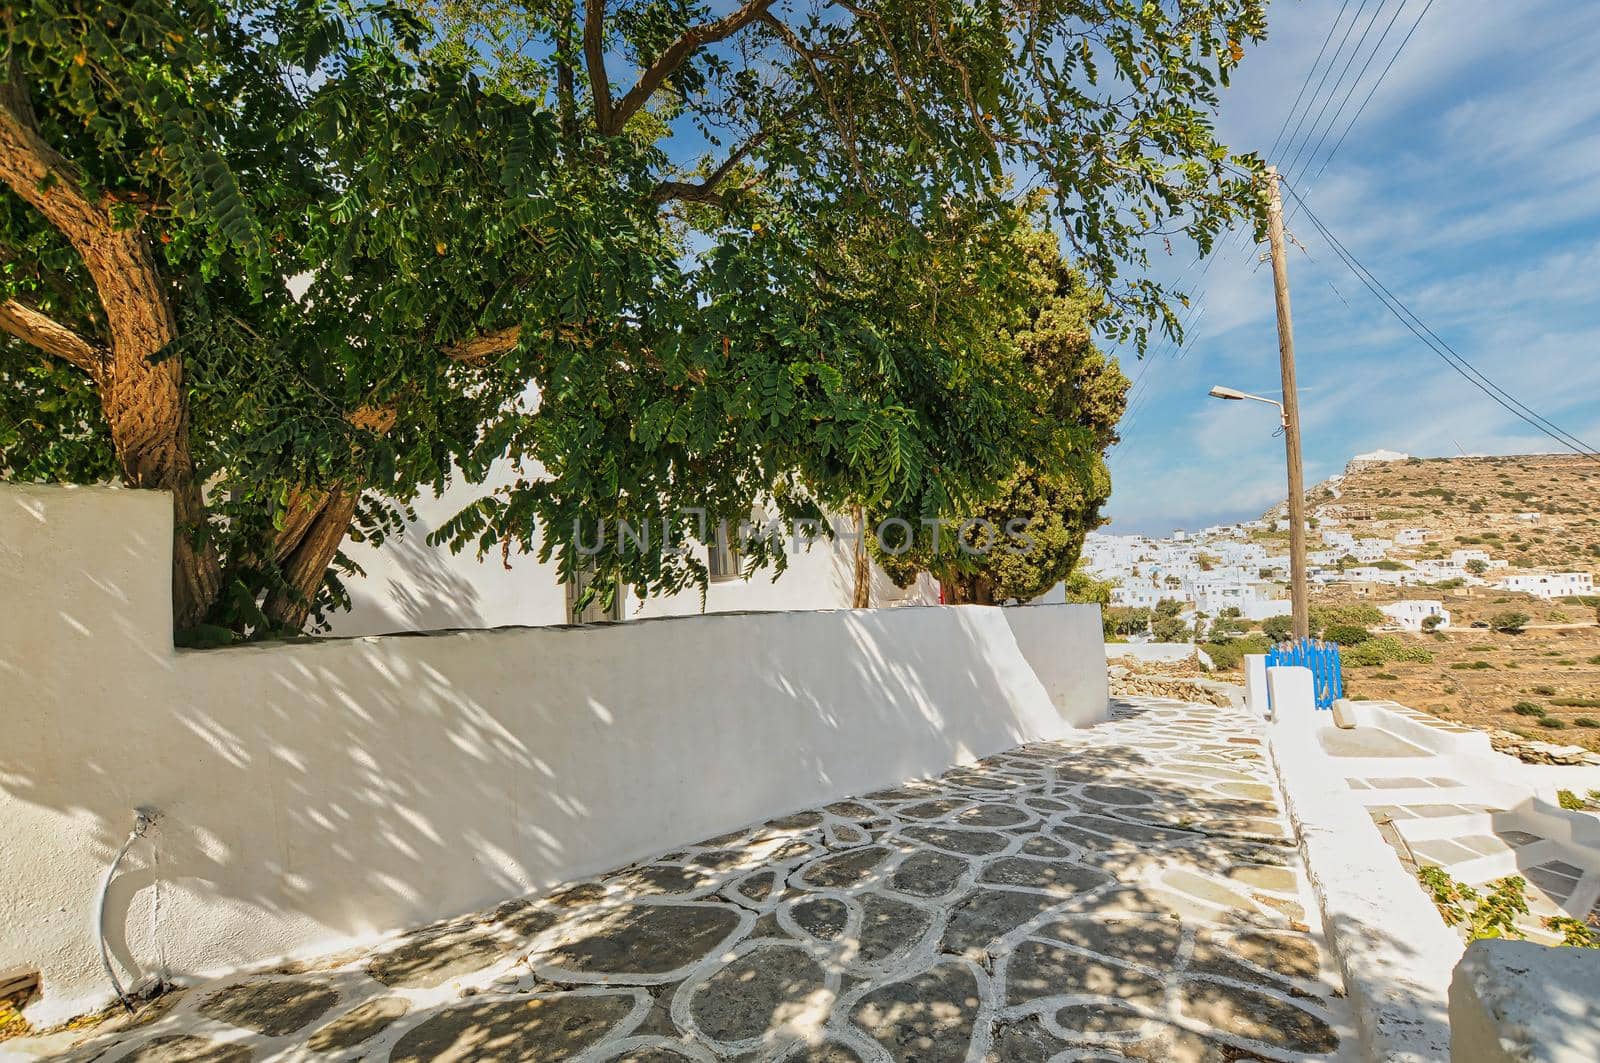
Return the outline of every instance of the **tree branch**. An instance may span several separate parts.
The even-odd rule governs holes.
[[[775,0],[749,0],[744,5],[723,18],[691,27],[665,50],[640,76],[633,88],[612,108],[607,100],[607,121],[600,120],[597,91],[597,125],[604,136],[616,135],[632,115],[642,108],[667,79],[697,50],[707,44],[718,42],[732,36],[766,13]],[[603,6],[603,0],[586,0],[586,11],[592,16],[594,8]],[[585,20],[586,55],[589,51],[590,24]]]
[[[715,169],[702,182],[661,181],[652,192],[652,201],[658,205],[674,200],[709,204],[720,207],[725,205],[724,196],[715,189],[731,171],[766,139],[767,130],[763,129],[753,135],[740,145]]]
[[[20,339],[49,354],[65,360],[82,369],[97,380],[109,361],[109,352],[97,345],[90,343],[75,332],[36,310],[13,299],[0,303],[0,330]]]
[[[585,0],[584,10],[585,14],[582,38],[584,56],[594,102],[596,126],[603,135],[609,135],[613,122],[609,82],[604,63],[605,46],[604,41],[605,0]]]
[[[448,358],[454,361],[468,363],[479,363],[497,355],[506,353],[514,349],[520,341],[521,325],[516,325],[481,334],[446,347],[444,352]]]

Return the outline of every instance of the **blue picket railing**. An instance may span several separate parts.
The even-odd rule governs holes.
[[[1342,671],[1338,644],[1330,641],[1306,638],[1277,644],[1268,648],[1266,656],[1266,667],[1283,666],[1309,667],[1313,677],[1316,706],[1318,710],[1330,710],[1335,700],[1343,696]]]

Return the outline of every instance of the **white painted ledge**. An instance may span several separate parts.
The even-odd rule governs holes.
[[[1450,1063],[1593,1063],[1600,1058],[1600,950],[1544,946],[1526,941],[1484,940],[1469,945],[1454,975],[1449,992],[1449,1012],[1453,1034]]]
[[[1268,734],[1289,817],[1295,827],[1328,944],[1340,967],[1357,1027],[1364,1059],[1400,1063],[1436,1063],[1449,1058],[1448,986],[1463,946],[1412,877],[1404,869],[1344,782],[1342,768],[1319,747],[1316,726],[1281,716]]]

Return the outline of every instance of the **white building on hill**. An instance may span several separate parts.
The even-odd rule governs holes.
[[[1563,597],[1592,595],[1594,591],[1593,577],[1590,573],[1568,572],[1564,573],[1536,573],[1509,575],[1499,581],[1501,587],[1507,590],[1530,594],[1543,599],[1554,599]]]
[[[1379,606],[1379,611],[1388,617],[1405,630],[1414,631],[1421,631],[1430,617],[1438,618],[1436,627],[1441,629],[1450,627],[1450,614],[1438,600],[1407,600]]]

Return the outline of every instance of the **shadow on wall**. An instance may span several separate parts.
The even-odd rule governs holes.
[[[105,995],[89,925],[97,883],[142,804],[164,813],[149,842],[136,844],[111,895],[111,946],[129,973],[214,973],[290,953],[324,948],[479,907],[807,805],[916,776],[1068,729],[1021,654],[999,610],[978,608],[720,615],[582,628],[528,628],[172,652],[166,573],[148,559],[165,555],[170,515],[163,497],[123,491],[51,503],[23,520],[5,488],[7,616],[0,671],[17,700],[6,708],[8,738],[0,748],[0,806],[13,842],[0,857],[0,890],[11,906],[0,936],[0,962],[42,965],[49,1014],[67,1014]]]
[[[427,546],[425,539],[428,529],[414,525],[401,538],[388,540],[382,548],[383,561],[381,567],[369,556],[358,560],[369,575],[348,580],[352,609],[335,620],[337,633],[350,636],[405,631],[425,631],[448,627],[473,627],[488,623],[480,610],[482,596],[474,582],[461,574],[459,555],[451,555],[446,549]],[[486,559],[479,564],[499,566],[499,562]]]

